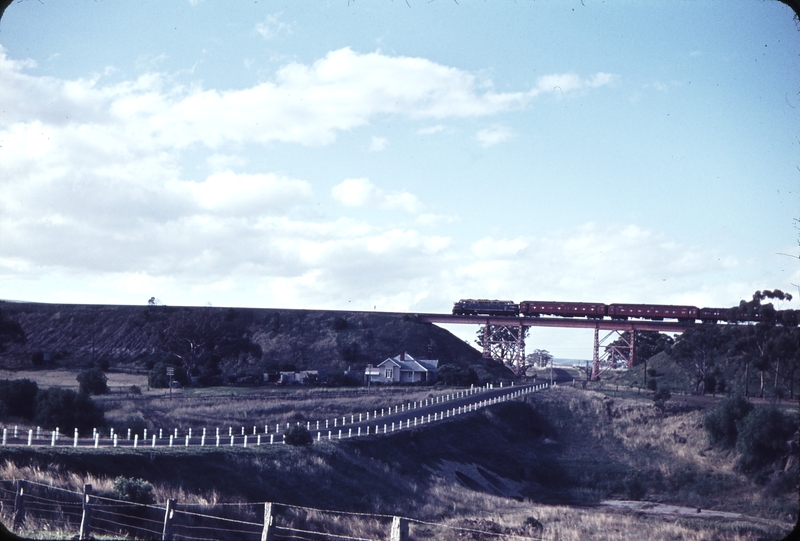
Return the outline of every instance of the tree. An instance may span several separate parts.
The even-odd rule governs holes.
[[[727,350],[727,339],[716,325],[709,325],[685,331],[675,342],[670,351],[670,355],[677,364],[691,375],[695,382],[695,393],[700,394],[706,393],[705,382],[708,376],[712,374],[718,359]]]
[[[24,331],[19,323],[3,316],[2,310],[0,310],[0,352],[5,351],[5,346],[7,343],[26,344],[26,336]]]
[[[744,471],[751,471],[760,469],[769,465],[787,451],[786,441],[795,429],[795,428],[778,409],[772,406],[754,408],[742,421],[737,424],[738,434],[736,442],[736,448],[741,454],[737,466]]]
[[[752,411],[753,407],[742,395],[733,395],[726,398],[719,402],[715,408],[708,413],[704,419],[703,425],[707,432],[712,444],[718,444],[726,448],[732,448],[736,443],[738,435],[738,423],[743,419]]]
[[[798,345],[800,345],[800,339],[797,328],[789,329],[775,326],[765,345],[765,354],[768,364],[773,365],[775,374],[773,388],[773,392],[776,397],[783,393],[778,386],[779,377],[781,366],[792,368],[792,361],[799,356]],[[790,386],[794,383],[792,376]]]
[[[34,417],[36,409],[36,400],[38,392],[38,386],[35,382],[28,379],[19,379],[17,380],[0,380],[0,403],[2,403],[3,409],[7,415],[31,421]]]
[[[235,358],[241,355],[248,355],[259,358],[262,354],[260,346],[252,342],[250,338],[249,322],[244,318],[240,318],[235,310],[224,312],[210,308],[205,308],[185,315],[178,323],[165,329],[161,337],[161,348],[164,353],[178,362],[192,381],[196,380],[201,384],[211,384],[221,373],[219,366],[223,358]]]
[[[659,411],[662,416],[663,416],[666,409],[666,403],[671,397],[671,392],[666,388],[656,390],[653,396],[654,405]]]
[[[545,367],[553,361],[553,355],[548,352],[547,350],[535,349],[532,353],[526,356],[526,366],[534,366]]]
[[[80,389],[81,393],[97,395],[106,394],[109,392],[107,381],[107,376],[100,370],[96,368],[92,368],[78,374],[76,378],[80,385]]]
[[[478,383],[478,376],[474,369],[470,367],[463,367],[453,364],[445,364],[438,368],[438,380],[447,385],[462,386],[466,386]]]
[[[189,380],[185,370],[182,366],[177,366],[178,362],[167,359],[156,363],[148,373],[148,385],[152,388],[168,388],[170,379],[166,372],[168,367],[174,368],[173,381],[185,386]]]
[[[73,391],[68,389],[51,388],[38,391],[36,405],[36,412],[34,418],[35,423],[52,430],[57,427],[67,430],[71,428],[77,428],[81,434],[88,433],[92,428],[105,426],[104,412],[95,404],[87,394]]]
[[[654,331],[635,331],[634,338],[634,355],[633,366],[644,363],[654,356],[663,351],[668,351],[674,342],[673,338],[666,334]],[[614,351],[614,348],[627,348],[631,342],[631,338],[630,331],[624,331],[618,339],[606,346],[606,351],[610,350]],[[620,361],[621,359],[617,358],[611,360]]]
[[[766,372],[772,367],[773,361],[777,361],[778,365],[781,357],[788,356],[782,352],[780,347],[770,346],[787,327],[797,325],[797,313],[791,310],[776,311],[772,303],[762,304],[765,299],[791,300],[792,296],[777,289],[772,291],[768,290],[754,292],[751,301],[741,301],[738,307],[732,308],[728,313],[729,321],[759,321],[754,325],[748,325],[733,349],[745,366],[745,396],[749,396],[749,369],[751,365],[760,372],[759,396],[763,398],[764,394]]]

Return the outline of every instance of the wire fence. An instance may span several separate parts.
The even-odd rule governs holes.
[[[33,481],[0,479],[0,519],[19,535],[28,538],[91,538],[185,540],[230,540],[277,541],[281,540],[334,541],[488,540],[505,541],[519,540],[542,541],[541,533],[525,531],[524,527],[513,528],[496,525],[482,529],[458,523],[459,519],[435,522],[387,514],[349,512],[267,502],[197,503],[182,503],[172,500],[162,504],[125,501],[106,494],[93,494],[91,485],[86,485],[83,492],[65,489]],[[468,524],[470,519],[460,519]]]

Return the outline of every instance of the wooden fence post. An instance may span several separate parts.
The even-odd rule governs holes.
[[[14,513],[14,519],[13,526],[16,532],[22,526],[25,520],[25,494],[24,496],[26,482],[23,480],[16,480],[16,491]]]
[[[270,502],[266,502],[264,510],[264,520],[261,538],[261,541],[274,541],[275,528],[273,518],[272,508],[273,504]]]
[[[406,519],[398,516],[394,516],[393,519],[390,534],[390,541],[408,541],[408,523]]]
[[[162,541],[172,541],[173,532],[172,528],[173,524],[174,513],[176,504],[176,499],[169,499],[166,505],[164,523],[162,537]]]
[[[79,533],[79,540],[84,540],[90,538],[89,534],[91,517],[92,506],[89,500],[92,493],[92,484],[85,484],[82,503],[82,516]]]

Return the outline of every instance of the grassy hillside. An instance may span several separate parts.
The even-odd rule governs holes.
[[[196,307],[69,305],[2,302],[0,306],[4,317],[20,324],[27,338],[25,344],[7,343],[5,351],[0,351],[0,368],[28,368],[36,351],[48,354],[54,366],[83,367],[105,359],[113,367],[145,367],[171,353],[171,348],[178,339],[201,337],[214,333],[222,373],[231,381],[247,376],[258,376],[267,371],[316,368],[360,369],[405,351],[417,358],[437,358],[441,364],[482,365],[479,352],[448,332],[431,324],[421,323],[411,315],[359,312]],[[493,378],[505,373],[500,367],[490,367]]]
[[[142,477],[156,485],[158,502],[173,496],[184,502],[267,501],[331,509],[405,515],[427,520],[493,528],[495,532],[525,532],[522,521],[531,516],[544,523],[544,539],[732,539],[747,540],[783,538],[797,518],[797,458],[784,457],[774,465],[774,473],[760,484],[735,470],[735,453],[711,448],[701,424],[704,412],[674,403],[663,418],[647,400],[613,399],[596,392],[565,388],[530,395],[525,402],[506,402],[448,422],[402,431],[389,436],[317,443],[306,449],[281,446],[200,452],[178,448],[135,453],[131,450],[7,449],[0,452],[0,479],[38,476],[48,482],[77,489],[89,478],[99,490],[108,490],[115,476]],[[645,515],[658,502],[691,507],[693,515],[686,517]],[[612,507],[608,500],[643,500],[651,506],[628,512]],[[710,510],[742,513],[735,520],[714,518]],[[578,512],[565,505],[582,505]]]

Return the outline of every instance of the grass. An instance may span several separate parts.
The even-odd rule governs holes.
[[[411,523],[412,539],[493,539],[454,527],[513,535],[533,535],[548,539],[737,539],[750,541],[781,538],[797,518],[796,491],[758,485],[733,469],[735,454],[710,448],[701,425],[705,406],[672,399],[663,418],[646,395],[623,397],[562,386],[550,391],[529,395],[525,402],[503,403],[454,420],[398,432],[390,436],[317,443],[304,450],[284,445],[199,451],[177,447],[135,452],[130,449],[101,450],[60,448],[17,448],[0,451],[0,479],[26,478],[79,491],[86,481],[107,492],[115,476],[140,477],[153,483],[158,503],[170,498],[211,508],[223,502],[272,502],[334,510],[409,516],[435,524]],[[255,418],[289,419],[337,414],[423,398],[439,391],[430,388],[384,389],[368,394],[356,389],[252,388],[223,396],[220,390],[187,391],[191,398],[169,401],[159,396],[125,397],[111,395],[104,403],[110,419],[144,414],[180,426],[214,417],[216,423],[255,423]],[[386,525],[378,519],[358,519],[282,507],[280,521],[330,528],[331,532],[348,531],[357,537],[372,538]],[[601,502],[612,499],[636,499],[741,513],[751,516],[738,521],[710,518],[664,516],[608,507]],[[542,531],[524,523],[531,516],[543,524]],[[514,494],[503,495],[503,487],[514,487]],[[457,465],[461,478],[451,469]]]
[[[284,427],[286,423],[326,421],[338,417],[363,414],[409,402],[420,401],[456,391],[439,387],[402,387],[386,386],[338,388],[292,386],[222,387],[174,389],[170,400],[168,389],[147,390],[146,377],[123,373],[109,372],[110,393],[92,398],[103,410],[108,424],[124,434],[129,427],[140,433],[146,427],[149,433],[159,429],[170,432],[177,428],[183,435],[190,427],[196,433],[206,427],[212,434],[218,426],[226,435],[230,426],[238,433],[243,426],[248,434],[255,425],[262,434],[266,424],[273,433],[276,423]],[[36,371],[14,373],[9,379],[27,378],[36,381],[42,387],[54,386],[78,389],[75,371],[59,370],[54,372]],[[130,385],[140,385],[141,395],[130,393]],[[14,423],[23,431],[37,427],[24,423]],[[62,426],[62,430],[71,433],[71,428]]]

